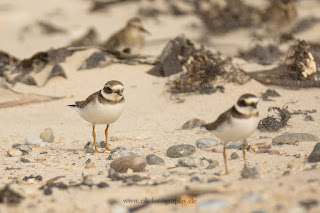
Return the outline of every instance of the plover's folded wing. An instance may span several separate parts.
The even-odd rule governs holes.
[[[230,119],[231,115],[231,111],[230,109],[220,115],[217,120],[214,121],[214,122],[202,125],[201,128],[204,128],[210,131],[216,130],[219,126],[222,126],[220,125]]]

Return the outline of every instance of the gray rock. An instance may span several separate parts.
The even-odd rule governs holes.
[[[20,158],[20,161],[24,163],[30,163],[31,161],[27,159],[23,158]]]
[[[8,156],[11,157],[15,157],[22,156],[23,152],[17,149],[10,148],[7,152]]]
[[[259,177],[259,173],[257,169],[258,168],[243,168],[241,172],[242,179],[243,178],[247,179],[252,178],[257,178]]]
[[[190,182],[203,182],[203,178],[201,174],[199,173],[193,173],[189,176],[192,176],[190,178]]]
[[[178,166],[189,167],[193,167],[197,168],[198,167],[203,166],[203,163],[201,159],[193,156],[188,156],[190,157],[184,157],[179,159],[178,162]]]
[[[38,137],[31,137],[33,136],[25,138],[25,142],[27,145],[36,146],[40,146],[38,145],[44,141],[40,138]]]
[[[167,151],[167,156],[173,158],[178,158],[188,156],[194,154],[196,151],[195,147],[192,145],[185,144],[181,144],[179,145],[174,145],[170,147]]]
[[[232,158],[230,159],[238,159],[239,157],[238,153],[234,152],[233,152],[230,157]]]
[[[210,170],[208,169],[213,169],[217,167],[212,163],[210,163],[206,168],[206,169]]]
[[[21,145],[17,148],[21,151],[26,152],[28,153],[32,151],[32,150],[31,146],[27,145]]]
[[[242,199],[244,201],[246,201],[252,203],[258,202],[263,200],[263,197],[259,194],[247,194],[243,196]]]
[[[37,145],[42,148],[44,147],[48,147],[49,145],[50,144],[46,142],[42,142]]]
[[[146,156],[147,163],[150,165],[164,165],[165,163],[165,161],[161,158],[153,154],[149,154],[151,155]]]
[[[304,121],[314,121],[314,118],[310,115],[306,115],[304,119]]]
[[[309,210],[313,207],[318,206],[319,203],[318,200],[314,199],[307,199],[299,201],[300,206],[302,206],[308,210]]]
[[[46,128],[45,130],[41,132],[40,137],[44,142],[52,143],[54,140],[54,133],[52,129],[50,128]]]
[[[201,149],[213,147],[218,145],[218,141],[214,138],[201,138],[196,141],[196,146]]]
[[[307,157],[309,158],[307,158],[308,162],[312,163],[316,162],[320,162],[320,142],[318,143],[314,146],[313,152],[312,150],[311,154]]]
[[[276,137],[272,140],[272,144],[275,145],[281,145],[286,144],[293,145],[297,143],[297,142],[314,141],[318,141],[319,139],[318,137],[312,134],[306,133],[287,133]]]
[[[127,207],[123,205],[116,205],[112,208],[111,213],[129,213],[129,211],[128,207]]]
[[[17,149],[19,149],[19,145],[20,146],[23,144],[16,143],[12,145],[12,148]]]
[[[129,168],[133,170],[135,172],[139,172],[143,171],[147,164],[147,162],[145,158],[140,156],[135,156],[129,155],[131,156],[127,156],[121,157],[116,159],[111,162],[110,167],[114,169],[117,172],[126,172]]]
[[[197,208],[201,211],[211,212],[220,210],[221,208],[228,207],[230,205],[229,202],[221,199],[211,199],[209,200],[205,200],[201,201],[197,204]]]
[[[207,181],[208,183],[217,182],[221,181],[221,179],[214,177],[209,177]]]
[[[239,149],[243,147],[243,141],[241,140],[239,141],[233,142],[225,147],[227,148],[225,149]]]
[[[257,210],[253,210],[252,213],[268,213],[268,211],[264,209],[255,209]]]
[[[136,156],[141,155],[141,152],[138,150],[132,149],[128,149],[124,147],[118,147],[114,149],[110,152],[108,159],[111,160],[122,157],[129,156]]]

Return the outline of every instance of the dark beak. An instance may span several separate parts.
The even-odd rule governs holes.
[[[257,109],[257,104],[259,103],[253,103],[251,106],[255,109]]]
[[[151,35],[151,33],[143,27],[140,27],[140,30],[145,33]]]
[[[115,92],[120,96],[122,96],[122,93],[119,91]]]

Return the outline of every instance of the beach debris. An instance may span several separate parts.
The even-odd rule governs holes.
[[[42,181],[43,179],[44,178],[40,175],[31,175],[29,176],[25,176],[23,179],[23,181],[28,181],[29,179],[33,179],[38,181]]]
[[[262,95],[262,99],[265,101],[270,101],[273,100],[268,98],[270,97],[280,97],[280,95],[276,90],[272,89],[267,89],[264,93],[260,94]]]
[[[134,173],[135,172],[140,172],[144,170],[147,165],[147,162],[145,158],[140,156],[136,156],[130,155],[129,156],[125,156],[123,157],[117,158],[111,162],[110,167],[114,169],[115,169],[116,172],[125,172],[129,169],[132,169]]]
[[[316,63],[312,54],[310,45],[306,41],[302,40],[297,40],[296,44],[291,47],[288,53],[284,62],[275,68],[270,70],[254,72],[248,73],[251,77],[263,84],[268,85],[274,85],[296,89],[301,88],[316,87],[320,87],[320,72],[318,71]]]
[[[14,56],[10,55],[10,54],[3,51],[0,51],[0,77],[4,77],[4,72],[11,68],[12,67],[16,66],[19,62],[19,59]]]
[[[24,197],[18,193],[12,190],[9,185],[6,185],[4,188],[0,189],[0,203],[13,204],[19,204]]]
[[[196,146],[201,149],[204,149],[211,148],[218,145],[219,144],[217,140],[214,138],[199,138],[201,139],[197,139],[196,142]]]
[[[178,159],[178,166],[186,167],[193,168],[191,167],[197,168],[203,166],[203,163],[201,159],[193,156],[189,156],[187,157],[183,157]]]
[[[147,164],[150,165],[164,165],[165,163],[165,161],[161,158],[153,154],[148,155],[146,156]]]
[[[274,145],[283,145],[285,144],[290,145],[296,145],[300,142],[311,141],[317,141],[320,139],[317,136],[309,133],[286,133],[273,138],[272,143]]]
[[[320,22],[320,18],[311,16],[312,17],[305,17],[300,20],[298,20],[296,24],[294,26],[291,32],[292,33],[294,34],[299,33],[306,31],[312,27],[316,24]]]
[[[44,142],[53,143],[54,141],[54,133],[52,128],[46,128],[45,130],[41,132],[40,137]]]
[[[182,125],[181,129],[186,130],[192,129],[194,128],[198,128],[202,126],[204,124],[206,124],[206,122],[200,119],[196,118],[188,120],[185,124],[184,122],[183,127]]]
[[[291,117],[291,113],[286,109],[289,107],[278,108],[280,107],[270,107],[268,110],[268,112],[272,111],[276,111],[277,112],[276,115],[279,116],[275,118],[273,115],[271,116],[268,115],[267,117],[262,119],[259,123],[258,128],[261,132],[276,132],[285,127],[286,127],[288,122]]]
[[[167,156],[171,158],[178,158],[188,156],[194,154],[196,151],[195,147],[193,145],[185,144],[181,144],[179,145],[174,145],[170,147],[167,151]]]
[[[312,163],[316,162],[320,162],[320,143],[317,143],[314,147],[313,151],[311,153],[308,157],[308,159],[307,157],[308,162]]]
[[[262,15],[262,11],[257,8],[253,6],[248,5],[241,0],[237,1],[227,0],[224,5],[222,5],[216,2],[204,0],[195,1],[195,11],[196,15],[200,18],[203,23],[208,31],[212,33],[224,33],[239,28],[250,27],[255,26],[261,22]]]
[[[272,64],[280,59],[283,54],[279,49],[277,45],[273,44],[269,44],[265,46],[264,46],[260,44],[256,44],[255,46],[248,50],[240,50],[237,56],[247,61],[264,65],[268,65]]]

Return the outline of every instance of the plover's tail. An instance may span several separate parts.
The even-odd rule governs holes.
[[[71,108],[75,108],[77,106],[73,105],[66,105],[69,106]]]

